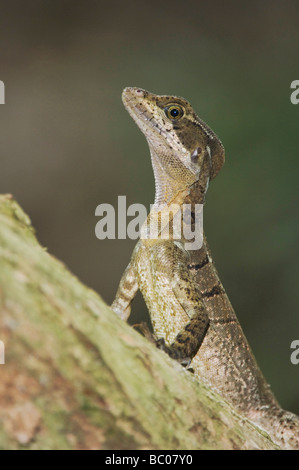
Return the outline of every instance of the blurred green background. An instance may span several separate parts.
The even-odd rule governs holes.
[[[138,86],[159,94],[175,94],[189,99],[198,114],[220,137],[226,149],[226,165],[210,186],[204,213],[204,225],[219,273],[262,370],[283,407],[299,412],[299,367],[290,363],[291,341],[299,338],[298,297],[298,227],[299,107],[290,103],[290,83],[299,77],[299,1],[146,1],[13,1],[1,3],[0,36],[1,59],[0,78],[6,85],[6,104],[0,107],[0,146],[1,152],[0,191],[12,193],[32,219],[40,242],[65,263],[80,279],[100,293],[107,302],[111,303],[135,242],[128,240],[97,240],[94,233],[96,223],[95,208],[100,203],[117,204],[117,195],[127,195],[127,205],[136,202],[149,206],[154,197],[154,181],[146,141],[122,106],[121,93],[124,86]],[[140,296],[134,304],[132,321],[138,321],[148,314]]]

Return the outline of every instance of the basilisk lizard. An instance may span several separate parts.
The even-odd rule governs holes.
[[[155,202],[145,224],[146,234],[154,215],[158,217],[160,227],[157,238],[141,237],[133,252],[131,260],[122,277],[112,308],[122,319],[127,320],[130,314],[132,301],[139,288],[149,310],[157,345],[184,366],[191,364],[195,376],[215,390],[239,411],[268,432],[271,437],[282,449],[299,449],[299,418],[290,412],[281,409],[260,370],[216,271],[205,236],[201,248],[196,250],[186,250],[186,240],[183,234],[180,239],[175,239],[170,229],[168,240],[163,234],[162,214],[172,205],[191,207],[191,225],[195,230],[194,205],[204,203],[209,181],[215,177],[224,164],[224,148],[217,136],[195,113],[190,105],[185,99],[173,96],[159,96],[138,88],[125,88],[122,96],[125,107],[146,137],[149,146],[155,179]]]

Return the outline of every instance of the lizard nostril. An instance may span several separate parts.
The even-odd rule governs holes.
[[[144,93],[145,92],[141,89],[136,89],[135,92],[137,95],[142,96]]]

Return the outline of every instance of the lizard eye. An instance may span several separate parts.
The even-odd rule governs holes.
[[[168,106],[164,108],[165,113],[168,118],[172,120],[177,120],[183,116],[184,112],[183,108],[181,106],[177,105],[168,105]]]

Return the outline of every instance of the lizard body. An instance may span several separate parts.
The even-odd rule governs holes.
[[[155,179],[155,203],[145,225],[146,232],[154,214],[161,221],[157,239],[141,238],[134,249],[131,260],[122,278],[112,308],[122,319],[127,320],[130,314],[132,301],[139,288],[149,309],[155,336],[160,339],[157,344],[172,357],[186,366],[190,363],[195,376],[213,388],[239,411],[267,431],[275,442],[285,449],[299,449],[299,418],[290,412],[281,409],[260,370],[216,271],[205,236],[201,248],[196,250],[186,250],[184,234],[178,241],[173,236],[173,226],[168,239],[163,239],[162,213],[174,203],[178,208],[187,203],[191,209],[192,229],[195,225],[194,215],[195,204],[204,203],[209,181],[217,175],[224,162],[224,149],[221,142],[211,129],[197,117],[189,103],[182,98],[155,95],[139,88],[126,88],[123,93],[123,101],[126,108],[146,137],[150,150]]]

